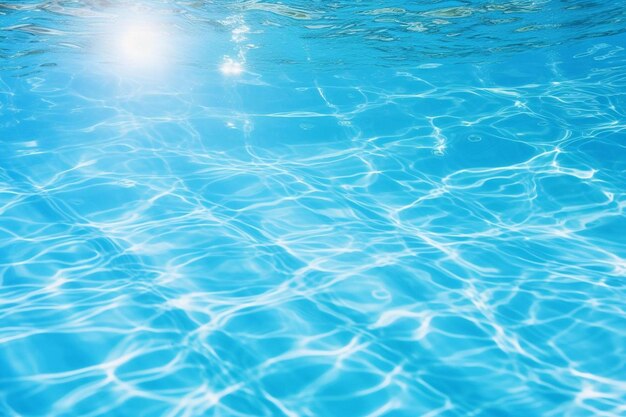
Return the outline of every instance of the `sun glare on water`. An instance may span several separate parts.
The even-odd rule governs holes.
[[[100,62],[106,65],[108,71],[113,71],[115,75],[125,78],[137,79],[147,77],[162,80],[164,75],[177,73],[184,68],[185,54],[189,55],[192,48],[201,48],[199,52],[204,61],[202,66],[207,70],[216,70],[223,76],[227,78],[237,78],[247,72],[245,56],[241,48],[234,48],[234,56],[223,54],[223,50],[205,42],[202,46],[189,40],[185,33],[181,33],[179,26],[173,24],[162,16],[145,15],[139,20],[125,17],[134,14],[127,10],[118,13],[116,21],[109,25],[103,26],[101,30],[102,35],[96,43],[96,52]],[[233,31],[237,33],[237,39],[240,43],[239,35],[244,30],[238,27]]]
[[[158,26],[146,23],[124,27],[120,33],[117,48],[123,63],[132,67],[153,68],[164,65],[166,60],[167,44],[164,34],[159,30]]]
[[[147,24],[143,24],[136,26],[127,28],[121,35],[119,42],[119,50],[126,63],[138,66],[150,66],[155,65],[162,61],[164,50],[162,49],[163,41],[157,29]]]
[[[220,70],[224,75],[229,76],[236,76],[242,74],[244,70],[242,63],[233,60],[229,58],[226,58],[221,65]]]
[[[101,44],[101,49],[108,61],[114,64],[116,73],[130,75],[147,75],[164,72],[173,61],[172,50],[172,44],[173,34],[169,32],[171,28],[155,19],[141,21],[125,20],[114,26],[114,31],[109,33]]]

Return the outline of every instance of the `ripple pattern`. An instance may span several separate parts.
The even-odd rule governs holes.
[[[0,417],[260,416],[441,417],[471,416],[626,417],[626,60],[625,9],[615,2],[575,1],[382,2],[260,1],[27,1],[0,2]]]

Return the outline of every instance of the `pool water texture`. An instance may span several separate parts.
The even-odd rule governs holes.
[[[93,417],[310,416],[333,417],[567,417],[626,416],[626,9],[621,1],[494,0],[458,1],[151,0],[127,1],[4,0],[0,5],[0,417]]]

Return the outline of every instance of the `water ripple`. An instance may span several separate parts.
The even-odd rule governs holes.
[[[626,144],[626,55],[624,51],[623,7],[611,2],[516,1],[460,3],[212,1],[71,2],[57,1],[0,2],[0,415],[15,416],[527,416],[621,416],[626,414],[626,283]]]

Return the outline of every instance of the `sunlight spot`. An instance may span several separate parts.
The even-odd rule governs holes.
[[[121,33],[118,46],[120,54],[125,64],[137,67],[152,67],[162,65],[165,57],[165,40],[162,33],[155,26],[145,23],[126,27]]]
[[[224,75],[231,76],[235,76],[240,75],[244,71],[243,66],[240,62],[237,62],[227,57],[222,64],[220,70]]]

